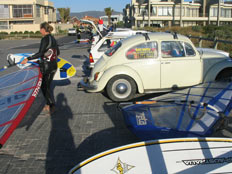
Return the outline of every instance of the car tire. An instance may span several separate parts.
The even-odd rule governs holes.
[[[137,89],[137,88],[136,84],[134,80],[128,76],[124,75],[118,75],[112,78],[111,78],[106,87],[106,90],[107,94],[111,100],[116,101],[127,101],[133,98],[136,93]]]

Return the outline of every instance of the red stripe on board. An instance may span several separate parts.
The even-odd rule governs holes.
[[[20,83],[21,84],[22,84],[35,78],[39,76],[35,76],[27,80]]]
[[[21,121],[24,117],[31,106],[33,102],[35,99],[35,97],[31,96],[28,101],[27,100],[24,106],[17,117],[13,120],[12,124],[8,129],[5,134],[1,137],[0,141],[0,145],[4,145],[4,144],[10,136]],[[35,90],[38,90],[40,87],[42,79],[42,75],[40,71],[39,70],[38,80],[36,86],[36,88],[34,90],[32,94],[36,91]]]
[[[39,67],[32,67],[28,68],[24,69],[24,70],[28,70],[37,68]],[[40,70],[39,69],[39,71],[40,71]]]
[[[0,127],[2,127],[13,122],[14,120],[13,118],[13,120],[6,122],[0,125]]]
[[[24,102],[20,102],[16,104],[8,106],[8,108],[11,108],[18,105],[26,103],[28,101],[22,101]]]
[[[33,86],[33,87],[28,88],[15,92],[15,94],[28,90],[35,88],[37,86]]]

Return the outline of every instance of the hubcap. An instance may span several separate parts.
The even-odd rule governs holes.
[[[130,82],[126,81],[128,80],[123,79],[119,79],[115,81],[112,86],[112,92],[115,97],[122,99],[126,98],[131,94],[131,90],[132,91]]]
[[[122,94],[123,94],[128,90],[127,86],[123,83],[119,83],[116,87],[116,89],[117,93]]]

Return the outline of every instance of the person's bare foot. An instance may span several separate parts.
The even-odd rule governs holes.
[[[45,105],[43,109],[43,111],[48,112],[49,112],[49,107],[50,109],[49,105]]]

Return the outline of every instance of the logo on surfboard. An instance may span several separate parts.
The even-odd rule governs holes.
[[[122,162],[119,157],[118,159],[115,166],[113,166],[115,167],[110,170],[113,171],[117,174],[124,174],[128,172],[130,170],[136,166],[133,166]]]
[[[226,157],[228,158],[222,157],[224,158],[214,158],[200,159],[186,160],[182,160],[182,162],[186,165],[200,165],[211,164],[226,163],[231,163],[232,161],[232,157]]]
[[[136,117],[137,125],[147,125],[147,118],[145,117],[145,113],[144,112],[140,113],[142,112],[138,112],[137,114],[136,112]]]

